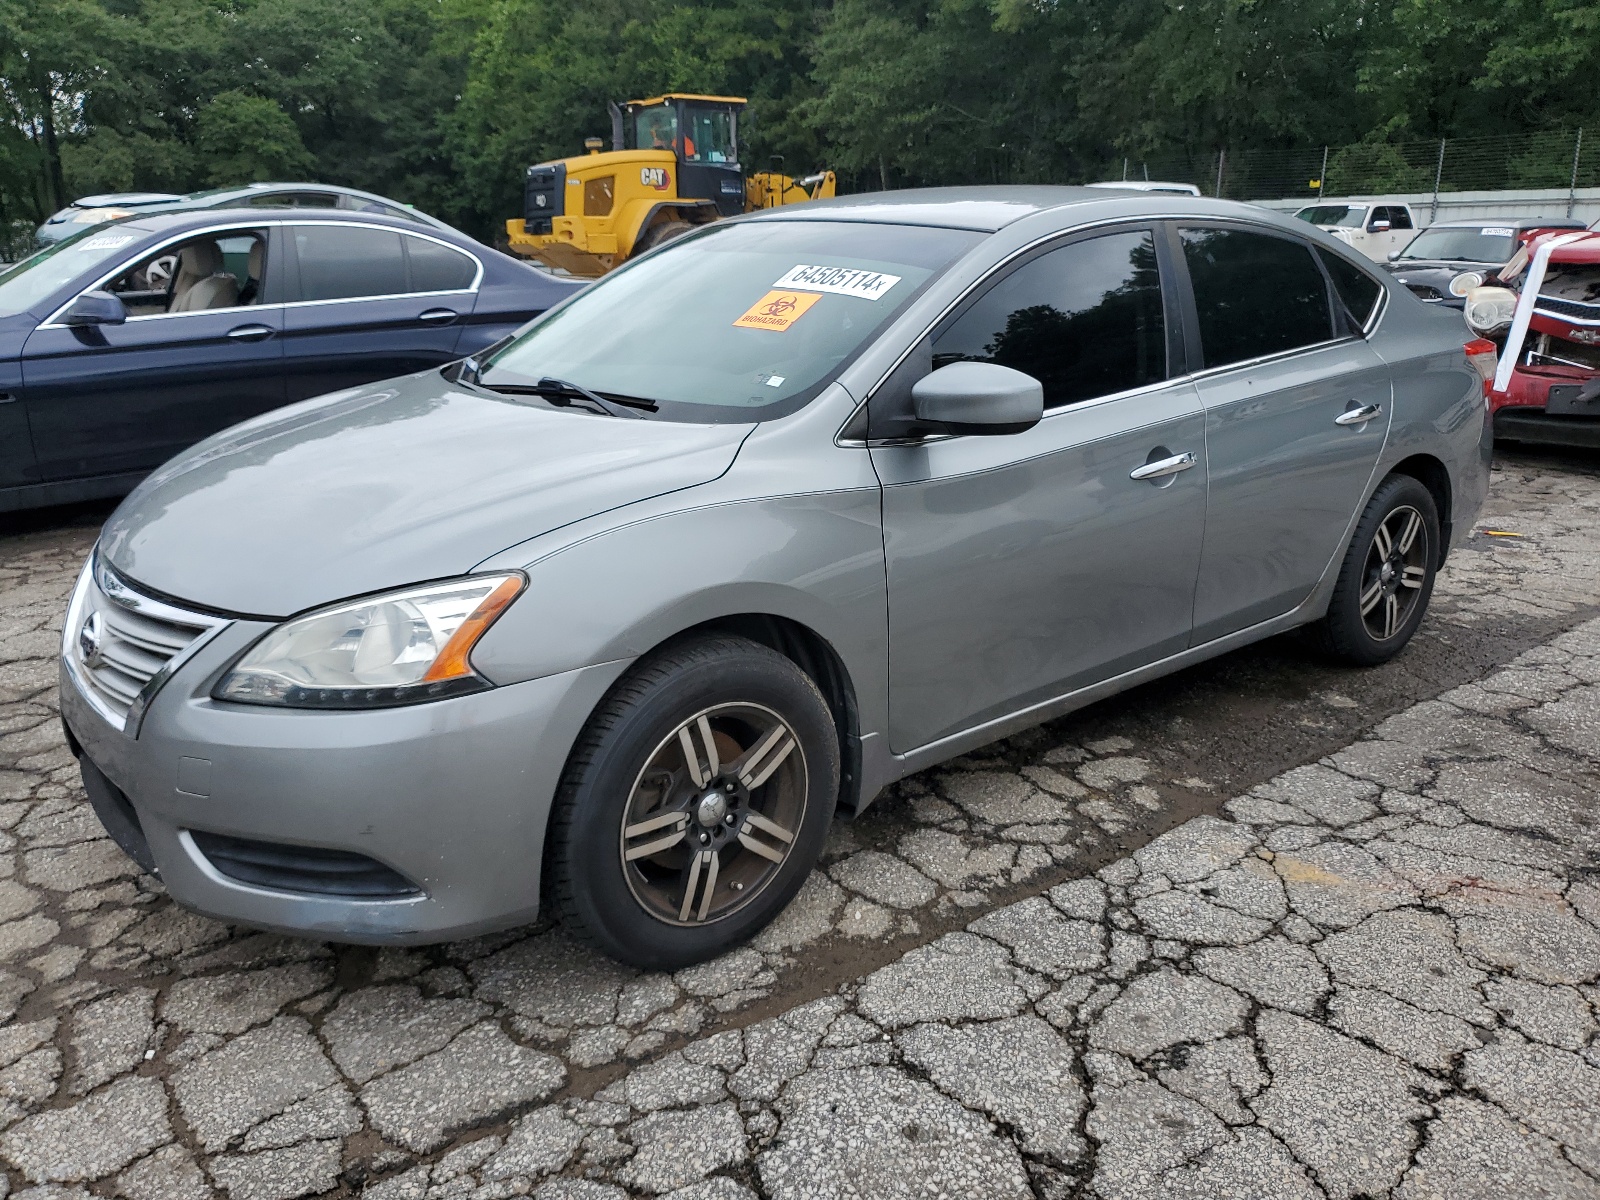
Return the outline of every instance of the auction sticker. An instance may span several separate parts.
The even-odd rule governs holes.
[[[833,266],[800,265],[793,268],[772,285],[776,288],[794,288],[862,298],[875,301],[900,281],[902,277],[873,271]]]
[[[102,235],[86,240],[76,245],[76,250],[95,250],[118,249],[131,243],[135,238],[131,235]]]
[[[772,290],[761,298],[733,323],[735,327],[770,330],[781,332],[786,331],[817,302],[822,298],[820,294],[789,290]]]
[[[1481,236],[1512,236],[1515,232],[1513,228],[1509,227],[1485,227],[1480,230]]]

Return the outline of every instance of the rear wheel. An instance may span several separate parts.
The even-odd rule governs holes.
[[[1398,475],[1385,480],[1366,506],[1342,565],[1327,615],[1314,632],[1322,647],[1334,657],[1354,665],[1375,665],[1389,660],[1407,644],[1421,622],[1433,589],[1440,552],[1440,523],[1432,495],[1417,479]]]
[[[838,793],[839,753],[831,713],[813,681],[789,659],[745,638],[717,636],[679,643],[641,663],[598,709],[573,752],[551,819],[550,884],[559,912],[581,937],[620,960],[646,968],[673,969],[719,954],[758,932],[791,900],[822,850]]]

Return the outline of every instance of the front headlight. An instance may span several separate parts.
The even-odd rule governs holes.
[[[491,686],[472,670],[468,657],[475,643],[525,586],[525,578],[518,573],[470,577],[402,590],[340,605],[285,622],[253,646],[213,690],[214,698],[232,702],[306,708],[376,708],[433,700]]]

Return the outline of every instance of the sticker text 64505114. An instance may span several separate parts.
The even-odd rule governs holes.
[[[793,288],[856,297],[875,301],[885,294],[901,280],[900,276],[873,271],[834,266],[814,265],[797,265],[773,284],[773,288]]]
[[[820,294],[795,291],[771,290],[747,310],[733,323],[735,327],[785,332],[821,298]]]

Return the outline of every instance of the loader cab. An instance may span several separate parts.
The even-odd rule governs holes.
[[[630,101],[613,110],[613,148],[619,150],[668,150],[676,156],[678,167],[677,198],[711,200],[721,216],[733,216],[745,211],[744,173],[739,160],[738,118],[746,103],[745,98],[671,94],[649,99]]]

